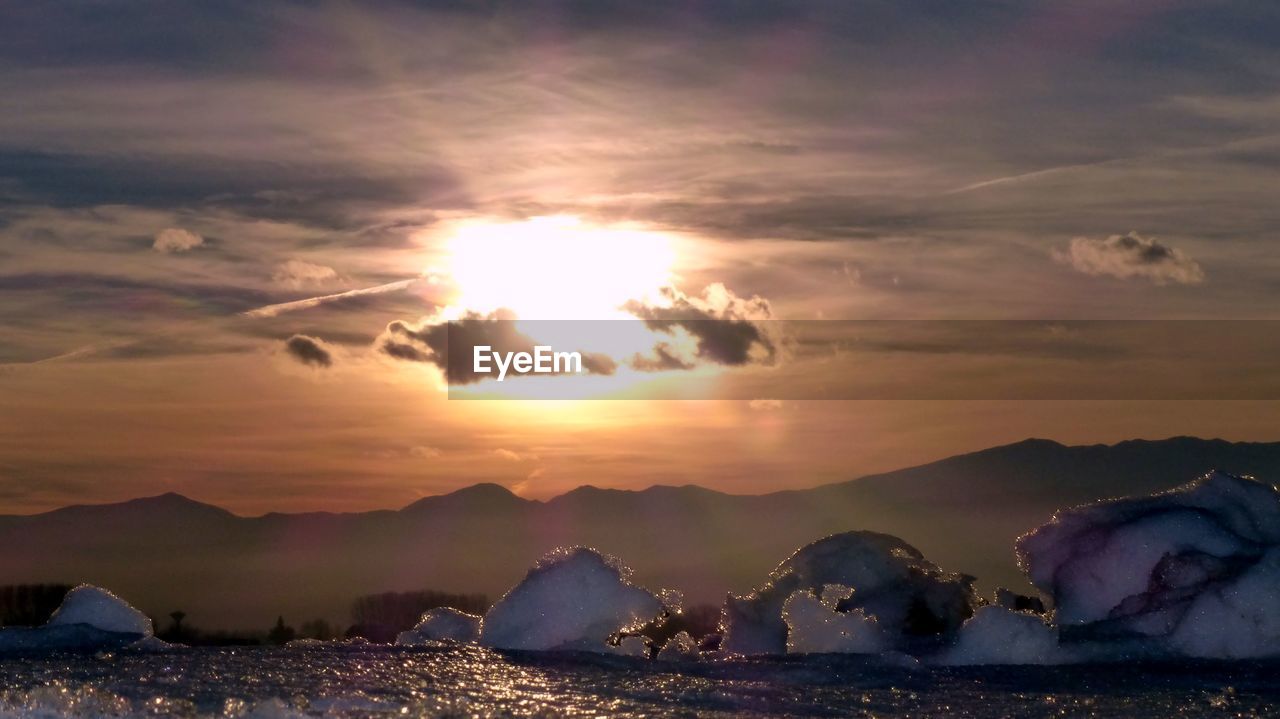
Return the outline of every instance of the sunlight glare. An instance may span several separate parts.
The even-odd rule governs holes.
[[[460,309],[487,313],[502,308],[510,309],[523,319],[618,319],[630,316],[617,309],[629,300],[653,301],[661,288],[671,283],[675,256],[670,238],[664,234],[627,228],[591,226],[572,216],[554,216],[507,223],[473,222],[460,225],[448,245],[448,272],[457,293],[450,304]]]

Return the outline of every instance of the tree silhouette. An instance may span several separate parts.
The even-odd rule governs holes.
[[[279,616],[275,625],[268,634],[267,638],[270,643],[278,645],[282,645],[294,639],[296,634],[295,630],[291,627],[285,624],[282,616]]]
[[[41,584],[37,585],[9,585],[0,587],[0,626],[38,626],[47,622],[53,612],[58,608],[71,586],[64,584]]]
[[[406,592],[388,592],[358,597],[351,606],[351,621],[358,627],[383,627],[393,638],[395,633],[409,629],[416,625],[423,613],[433,608],[450,607],[472,614],[483,614],[490,605],[488,598],[481,594],[458,594],[431,590]]]
[[[323,619],[316,619],[303,623],[299,629],[299,634],[302,638],[306,638],[327,641],[334,638],[335,632],[329,623]]]

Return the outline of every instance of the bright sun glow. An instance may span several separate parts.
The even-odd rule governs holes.
[[[518,329],[538,342],[557,348],[606,355],[618,363],[613,373],[527,377],[497,385],[495,379],[449,389],[458,396],[497,394],[525,399],[586,399],[603,397],[694,396],[716,369],[705,368],[677,373],[679,377],[637,370],[627,364],[629,357],[651,354],[657,342],[691,354],[693,340],[679,334],[658,334],[621,307],[632,300],[659,307],[670,302],[659,291],[675,284],[675,237],[625,226],[594,226],[570,216],[553,216],[515,222],[468,221],[458,224],[449,238],[439,265],[427,274],[445,290],[447,306],[438,319],[455,320],[470,312],[486,315],[502,308],[516,313]],[[553,320],[626,320],[630,322],[588,323],[558,322]],[[580,409],[571,401],[560,408],[572,414]]]
[[[447,272],[456,293],[451,304],[457,308],[486,313],[501,308],[511,309],[522,319],[613,319],[629,316],[617,309],[628,300],[652,301],[661,287],[671,283],[675,256],[670,238],[662,234],[636,230],[590,226],[573,217],[557,216],[510,223],[473,222],[461,225],[449,242]]]

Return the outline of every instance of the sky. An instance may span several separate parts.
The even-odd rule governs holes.
[[[432,356],[433,328],[446,319],[492,320],[503,310],[525,319],[678,318],[765,328],[774,320],[1029,320],[1047,323],[1077,320],[1280,320],[1280,203],[1280,8],[1249,2],[610,2],[7,3],[0,10],[0,514],[176,492],[242,512],[388,509],[485,480],[542,499],[584,484],[625,488],[692,483],[741,494],[814,486],[1036,436],[1077,443],[1187,435],[1273,441],[1280,414],[1274,377],[1257,396],[1163,400],[1101,393],[1020,400],[976,390],[963,400],[912,397],[903,389],[935,376],[920,357],[980,376],[1010,376],[1013,350],[949,336],[946,352],[914,343],[824,364],[807,342],[756,342],[792,378],[898,386],[887,398],[827,400],[766,383],[733,400],[458,401]],[[759,360],[725,361],[689,325],[684,360],[655,351],[620,357],[614,382],[729,375]],[[1119,387],[1149,375],[1135,365],[1114,371]],[[1174,365],[1166,383],[1204,379]]]

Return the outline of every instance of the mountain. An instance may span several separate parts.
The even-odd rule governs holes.
[[[244,517],[172,493],[115,504],[73,506],[38,515],[0,517],[0,583],[89,582],[108,587],[158,617],[182,608],[192,623],[206,627],[266,627],[280,614],[295,623],[319,616],[342,623],[351,600],[359,594],[427,588],[498,595],[517,582],[535,559],[558,545],[587,544],[616,555],[636,570],[636,580],[652,588],[680,588],[690,602],[719,602],[726,591],[746,592],[797,547],[838,530],[870,529],[900,536],[947,569],[974,574],[986,591],[998,585],[1026,588],[1012,554],[1013,539],[1049,519],[1057,509],[1103,498],[1153,492],[1176,486],[1215,468],[1275,481],[1280,478],[1280,443],[1237,443],[1181,437],[1158,441],[1128,441],[1113,445],[1071,446],[1035,439],[841,483],[761,495],[731,495],[695,486],[655,486],[641,492],[583,487],[546,501],[524,500],[497,484],[482,484],[418,501],[394,512],[280,514]]]

